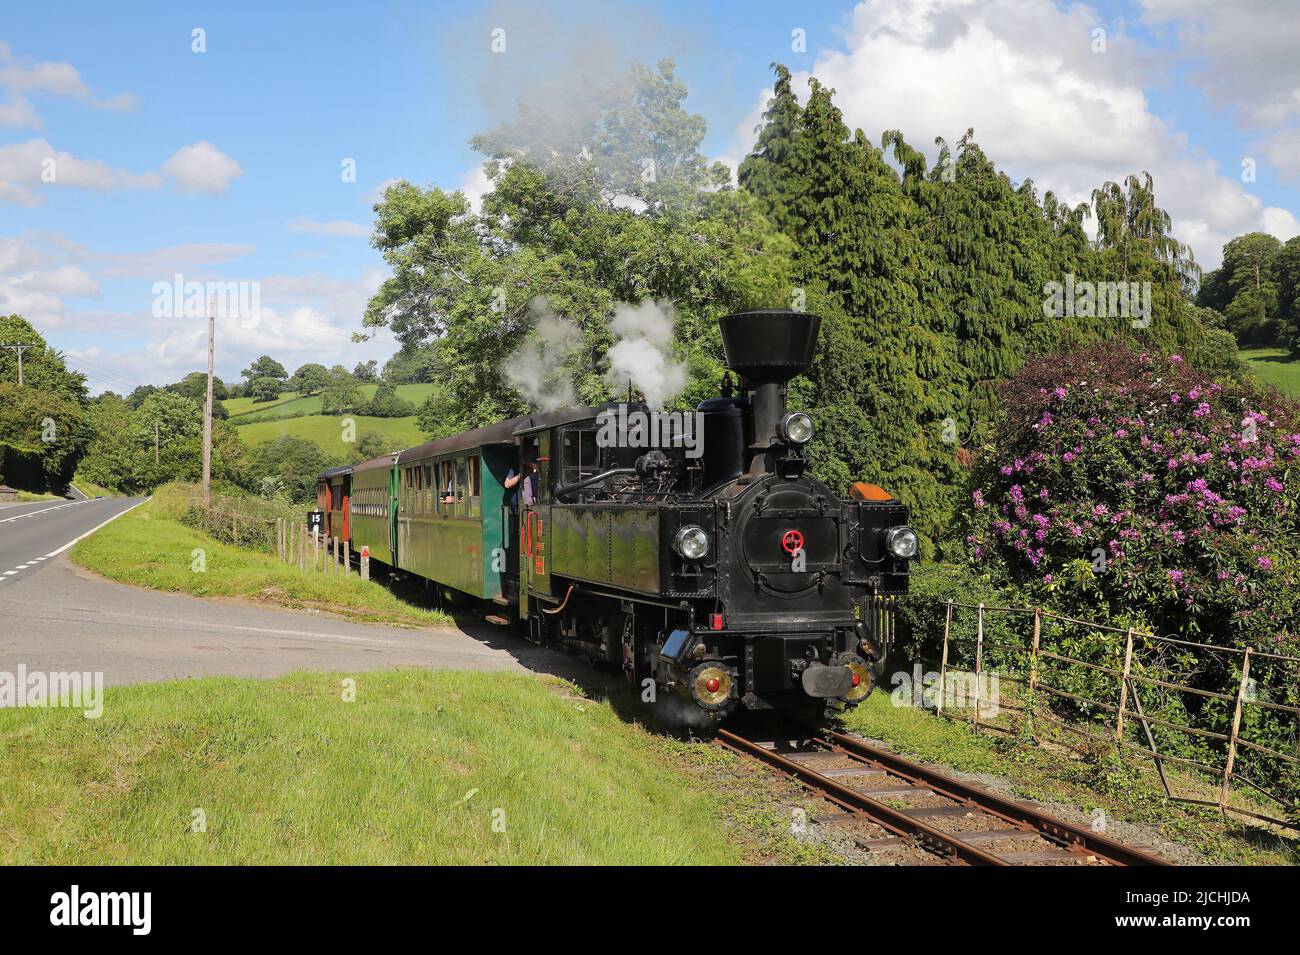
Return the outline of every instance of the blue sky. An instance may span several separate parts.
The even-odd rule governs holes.
[[[217,372],[233,380],[252,357],[267,351],[290,366],[388,357],[395,345],[384,336],[361,346],[350,341],[368,297],[385,273],[367,238],[376,188],[391,178],[477,190],[469,136],[506,118],[516,95],[616,69],[629,58],[673,57],[692,92],[688,105],[710,122],[704,152],[734,162],[748,149],[774,59],[834,85],[847,118],[874,139],[893,125],[928,152],[936,134],[955,142],[968,126],[1002,169],[1081,202],[1103,180],[1150,168],[1179,235],[1212,267],[1225,239],[1256,228],[1288,238],[1300,229],[1300,9],[1281,3],[1139,0],[1070,6],[1042,0],[870,0],[866,2],[702,3],[435,4],[405,3],[64,3],[56,15],[34,3],[6,10],[0,38],[0,310],[22,312],[100,388],[170,381],[203,364],[203,322],[152,314],[153,284],[173,278],[260,282],[260,321],[220,327]],[[506,29],[507,51],[490,51],[492,26]],[[205,30],[206,53],[192,52],[193,29]],[[54,158],[55,183],[39,178],[44,158]],[[355,159],[356,182],[342,181],[342,162]],[[805,31],[806,51],[791,49],[795,29]],[[1245,159],[1254,160],[1256,180],[1241,181]]]

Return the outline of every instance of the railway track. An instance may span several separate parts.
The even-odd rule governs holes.
[[[914,845],[952,864],[987,865],[1107,865],[1124,866],[1171,865],[1161,857],[1043,813],[1035,807],[1005,797],[874,746],[852,735],[828,729],[801,740],[751,738],[729,730],[719,730],[715,742],[731,751],[758,759],[839,808],[843,812],[816,819],[817,825],[839,825],[862,850],[881,852]]]

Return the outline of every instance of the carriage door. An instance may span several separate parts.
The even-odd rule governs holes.
[[[525,598],[526,592],[549,594],[551,565],[548,544],[550,519],[551,431],[538,432],[531,440],[537,441],[534,450],[524,450],[524,461],[530,453],[535,453],[539,466],[537,482],[537,501],[532,505],[520,505],[520,539],[521,581],[526,581],[527,591],[521,586],[521,609],[526,609]]]

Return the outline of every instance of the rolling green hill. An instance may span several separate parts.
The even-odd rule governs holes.
[[[227,399],[224,404],[234,424],[241,425],[259,421],[265,421],[307,415],[319,415],[321,411],[320,395],[302,396],[292,392],[285,392],[274,402],[254,403],[251,398]],[[397,386],[396,392],[398,397],[410,402],[418,408],[436,387],[431,384],[406,384]],[[373,397],[378,387],[375,383],[360,386],[367,400]]]
[[[1243,349],[1240,354],[1260,380],[1288,394],[1300,397],[1300,361],[1288,360],[1288,353],[1286,349],[1271,348],[1267,349]]]
[[[415,417],[395,418],[380,418],[357,415],[330,416],[316,415],[261,421],[244,424],[235,423],[243,441],[250,446],[272,441],[285,434],[312,440],[329,454],[346,460],[355,445],[344,444],[342,439],[344,418],[351,418],[355,423],[357,440],[367,431],[375,431],[384,435],[388,442],[390,450],[395,451],[423,443],[427,438],[416,424]]]

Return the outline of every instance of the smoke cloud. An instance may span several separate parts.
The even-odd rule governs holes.
[[[544,297],[539,296],[531,301],[529,307],[536,317],[532,335],[503,363],[502,370],[508,381],[538,410],[547,411],[577,405],[568,363],[583,341],[581,331],[575,324],[555,314]]]
[[[660,408],[684,389],[687,379],[686,366],[672,359],[671,352],[675,314],[672,302],[648,300],[637,305],[617,303],[610,328],[617,341],[608,352],[610,367],[606,377],[607,384],[617,395],[629,382],[645,396],[646,403],[652,408]]]

